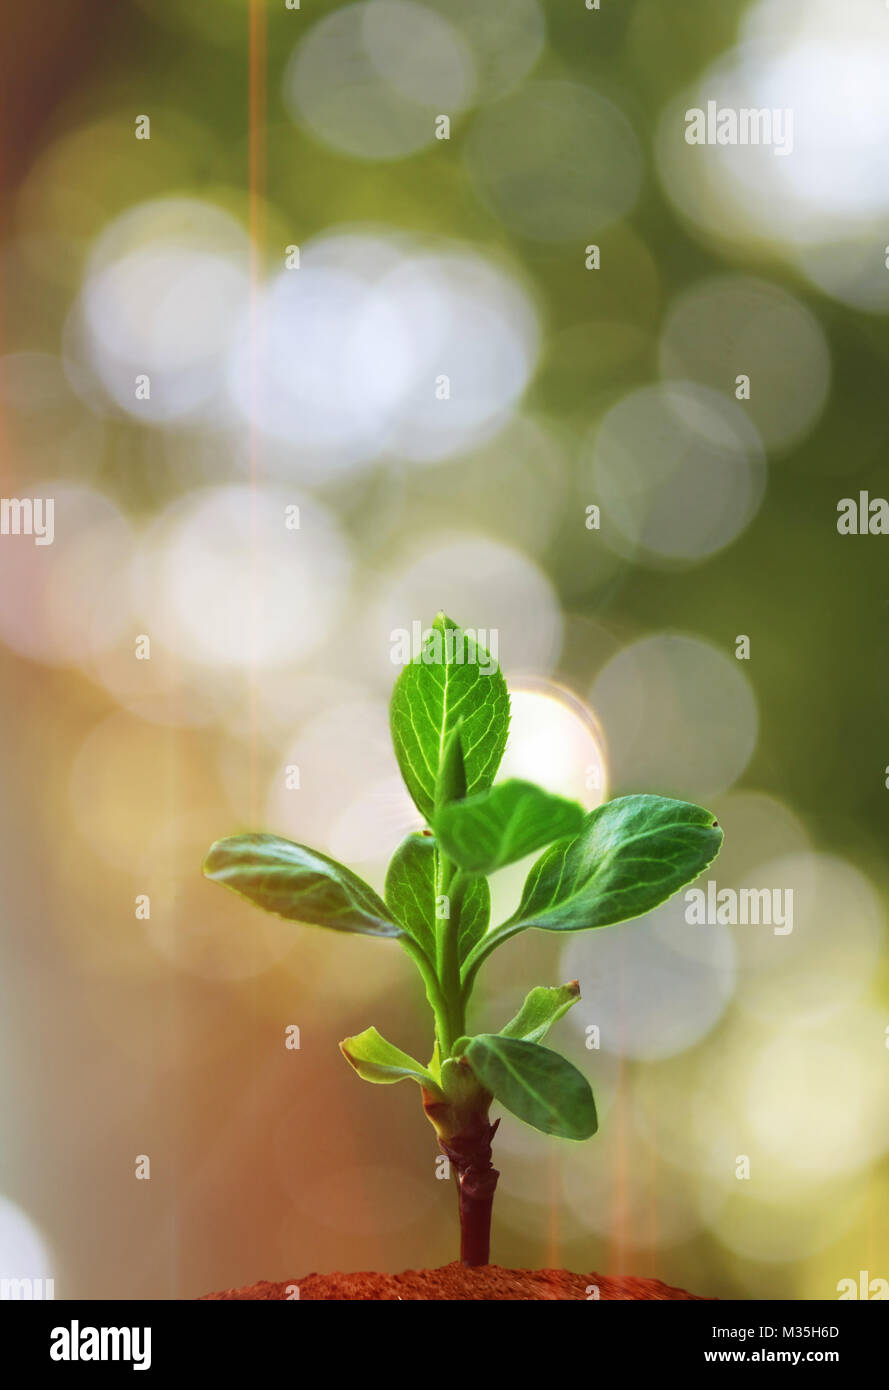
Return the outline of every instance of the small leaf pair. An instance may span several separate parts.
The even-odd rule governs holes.
[[[513,1114],[541,1131],[564,1138],[583,1139],[592,1136],[597,1126],[595,1106],[588,1082],[578,1070],[558,1054],[538,1045],[549,1029],[581,997],[577,982],[554,988],[539,987],[531,991],[517,1015],[497,1033],[456,1040],[454,1056],[464,1057],[481,1084]],[[433,1072],[382,1038],[374,1027],[339,1044],[342,1052],[361,1078],[379,1084],[392,1084],[407,1078],[416,1082],[435,1098],[444,1098]]]

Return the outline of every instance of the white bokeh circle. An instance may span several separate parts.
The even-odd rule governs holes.
[[[508,422],[536,366],[539,341],[537,314],[527,293],[507,269],[459,244],[444,244],[433,250],[393,233],[357,229],[333,233],[302,247],[300,269],[283,270],[263,291],[255,316],[246,316],[228,363],[230,396],[246,427],[254,424],[278,449],[281,458],[271,457],[275,473],[317,484],[359,470],[385,454],[420,463],[433,463],[486,442]]]
[[[673,633],[660,633],[644,637],[621,649],[602,669],[589,692],[589,701],[605,732],[613,784],[622,791],[651,791],[706,803],[727,789],[741,776],[753,752],[758,734],[757,708],[752,689],[738,662],[720,649],[696,637]]]
[[[22,1208],[6,1197],[0,1195],[0,1277],[4,1280],[44,1280],[53,1278],[53,1268],[47,1243],[35,1225]]]
[[[31,502],[38,498],[43,505],[42,524],[48,521],[47,504],[52,503],[52,544],[37,544],[34,535],[5,535],[0,550],[0,639],[22,655],[56,665],[80,665],[87,668],[126,634],[133,620],[134,590],[131,568],[138,543],[131,523],[112,500],[101,493],[73,483],[44,480],[28,490]]]
[[[660,343],[660,369],[664,379],[690,379],[732,397],[739,374],[750,379],[750,400],[744,404],[766,447],[789,447],[811,431],[826,403],[831,377],[831,361],[825,335],[815,317],[799,300],[772,283],[751,277],[728,275],[700,281],[673,302],[663,328]]]
[[[562,977],[579,979],[585,1008],[582,1019],[567,1018],[578,1029],[593,1021],[600,1028],[601,1048],[617,1055],[656,1061],[679,1053],[697,1044],[718,1022],[732,996],[735,983],[735,950],[731,931],[726,927],[691,925],[685,921],[686,902],[680,893],[650,914],[616,926],[570,935],[562,953]]]
[[[754,423],[737,402],[708,387],[684,380],[636,389],[612,407],[592,431],[586,447],[591,493],[601,510],[601,537],[616,550],[643,564],[668,567],[699,562],[722,550],[738,537],[758,510],[765,490],[766,466],[761,442]]]
[[[422,548],[413,546],[391,568],[383,580],[366,627],[366,638],[380,674],[394,672],[386,658],[392,651],[391,633],[399,631],[410,633],[415,623],[429,628],[437,612],[444,611],[462,628],[487,634],[490,652],[509,675],[548,675],[557,661],[562,639],[562,617],[558,597],[548,577],[533,560],[513,548],[477,532],[455,531],[433,533],[424,538]]]
[[[846,0],[842,6],[823,0],[801,6],[794,0],[757,0],[742,15],[737,46],[723,55],[665,109],[659,122],[656,144],[657,170],[669,196],[681,214],[711,239],[733,246],[743,243],[781,252],[825,292],[857,308],[876,313],[889,312],[889,286],[885,263],[885,215],[889,205],[889,100],[885,79],[889,40],[884,7],[867,0]],[[776,153],[780,142],[687,144],[687,113],[706,109],[709,101],[726,110],[778,113],[786,152]],[[793,137],[786,139],[788,115]]]
[[[399,159],[412,154],[435,141],[435,118],[442,113],[452,118],[472,100],[475,88],[475,67],[471,47],[447,17],[411,0],[371,0],[345,6],[318,20],[296,47],[284,76],[284,100],[293,120],[307,127],[320,141],[354,158],[373,160]]]
[[[526,83],[516,92],[480,112],[474,119],[467,145],[467,167],[478,196],[512,230],[530,239],[551,242],[585,241],[627,214],[636,202],[642,184],[642,155],[636,135],[625,116],[606,98],[590,86],[568,81],[539,81]]]
[[[145,538],[140,562],[142,599],[148,635],[195,663],[218,667],[283,666],[302,660],[324,641],[338,621],[350,584],[351,562],[348,546],[333,515],[323,506],[286,490],[233,485],[198,490],[174,501],[159,515]],[[288,529],[288,508],[299,507],[299,529]]]
[[[886,924],[880,900],[869,880],[857,867],[834,855],[802,852],[766,860],[744,874],[743,883],[750,888],[778,891],[782,919],[788,917],[788,908],[792,908],[792,931],[777,931],[765,924],[736,928],[739,963],[738,1005],[748,1014],[770,1024],[785,1015],[812,1022],[826,1021],[862,996],[874,978],[887,943]]]
[[[93,246],[81,291],[66,327],[66,363],[73,386],[101,414],[109,401],[131,416],[155,424],[199,417],[221,410],[226,356],[241,327],[250,291],[248,239],[240,224],[220,208],[195,198],[156,199],[130,209],[106,227]]]

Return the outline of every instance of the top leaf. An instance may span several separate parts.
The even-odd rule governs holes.
[[[460,722],[459,745],[462,757],[466,796],[490,787],[504,752],[509,724],[509,699],[506,684],[497,664],[469,632],[465,632],[443,614],[438,614],[421,651],[404,669],[395,684],[390,709],[390,723],[394,747],[404,781],[419,811],[429,822],[433,818],[439,774],[450,734]]]
[[[348,932],[398,938],[405,934],[373,889],[349,869],[317,851],[269,834],[254,834],[233,837],[216,842],[209,851],[203,869],[205,876],[226,885],[261,908],[285,918]]]

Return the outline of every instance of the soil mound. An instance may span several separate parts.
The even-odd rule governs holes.
[[[277,1283],[264,1280],[250,1286],[208,1294],[207,1300],[286,1300],[294,1297],[293,1288],[298,1285],[300,1301],[361,1300],[407,1301],[442,1300],[590,1300],[597,1288],[599,1300],[698,1300],[698,1296],[667,1285],[658,1280],[628,1276],[612,1277],[558,1270],[507,1269],[494,1265],[470,1268],[454,1263],[433,1270],[409,1270],[397,1275],[371,1272],[310,1274],[296,1280]]]

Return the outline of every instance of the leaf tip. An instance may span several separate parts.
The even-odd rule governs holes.
[[[349,1050],[349,1044],[354,1043],[354,1038],[348,1037],[338,1043],[338,1048],[347,1062],[357,1071],[358,1067],[357,1060]]]
[[[217,840],[210,847],[203,860],[201,868],[202,875],[207,878],[212,879],[217,866],[216,859],[221,846],[225,842]]]

